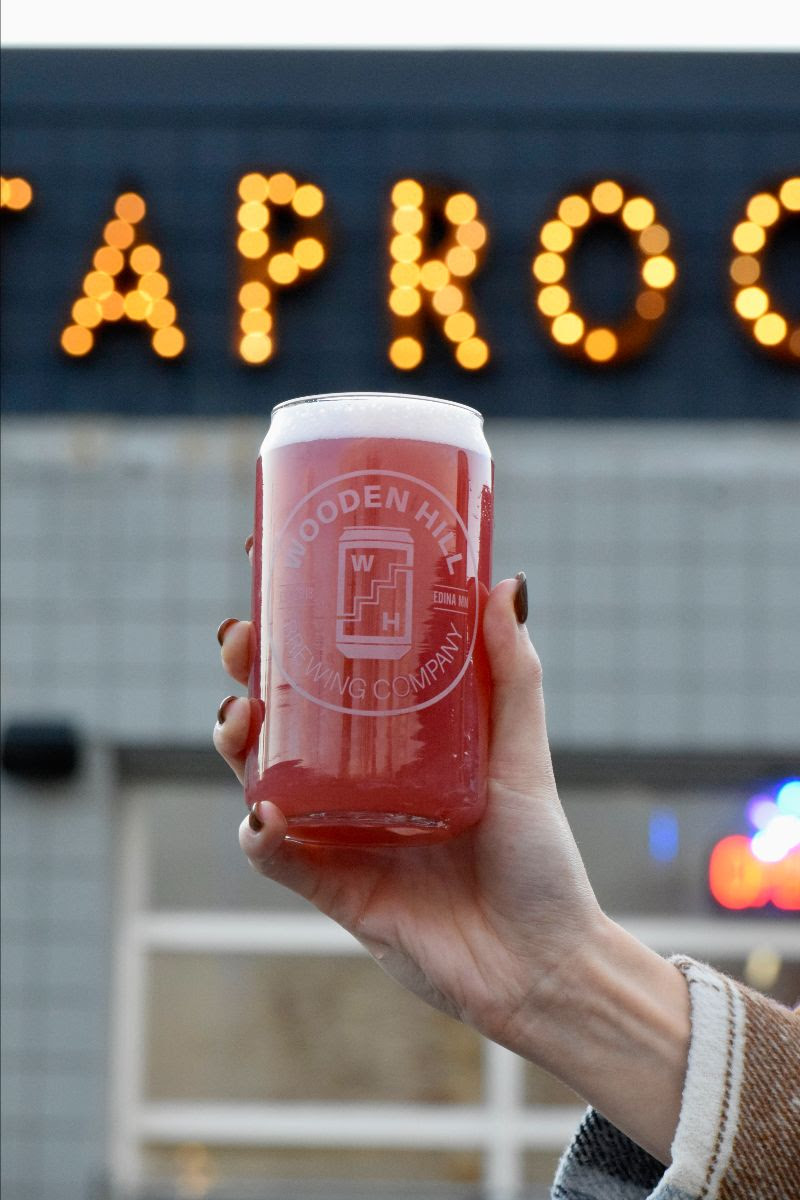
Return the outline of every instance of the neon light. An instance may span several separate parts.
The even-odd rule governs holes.
[[[714,899],[723,907],[735,910],[763,907],[767,902],[785,911],[800,911],[800,779],[789,779],[777,788],[774,796],[760,794],[751,798],[746,809],[748,821],[756,831],[752,836],[734,835],[724,838],[714,847],[709,860],[709,888]]]
[[[800,817],[800,780],[789,780],[778,791],[775,802],[779,811],[785,815],[792,815]]]
[[[650,813],[648,836],[649,856],[658,862],[671,862],[677,857],[679,850],[679,828],[677,816],[671,809],[655,809]]]

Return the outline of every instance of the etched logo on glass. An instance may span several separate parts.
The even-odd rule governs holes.
[[[336,646],[345,657],[378,660],[394,660],[402,658],[410,649],[412,642],[414,542],[408,529],[387,527],[374,528],[346,528],[339,537],[337,591]]]

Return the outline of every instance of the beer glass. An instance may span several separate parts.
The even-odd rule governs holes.
[[[250,805],[263,798],[274,802],[288,818],[289,836],[299,841],[345,845],[413,845],[445,840],[478,821],[485,803],[488,726],[488,672],[481,634],[481,612],[490,585],[493,467],[478,411],[443,399],[355,391],[290,400],[275,407],[257,466],[253,569],[253,613],[256,647],[249,692],[261,717],[252,731],[246,766],[246,797]]]

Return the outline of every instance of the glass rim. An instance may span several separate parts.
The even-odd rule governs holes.
[[[271,411],[271,415],[290,407],[303,404],[364,398],[388,398],[406,400],[417,400],[452,407],[468,413],[478,418],[482,426],[484,421],[483,413],[473,407],[456,401],[430,396],[389,391],[363,390],[351,390],[342,392],[312,394],[283,401],[274,406]]]

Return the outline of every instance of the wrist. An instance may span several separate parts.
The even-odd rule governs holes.
[[[536,991],[535,1009],[519,1015],[512,1049],[554,1074],[656,1158],[666,1164],[678,1119],[690,1037],[688,988],[679,970],[643,945],[605,915],[601,913],[578,951]]]

